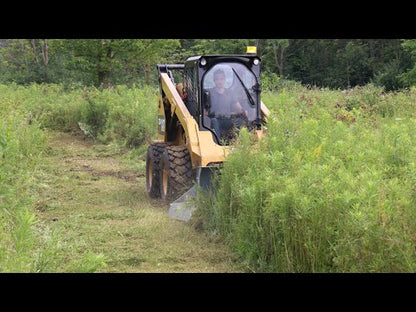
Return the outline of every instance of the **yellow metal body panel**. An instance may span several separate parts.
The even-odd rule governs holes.
[[[270,114],[270,111],[269,110],[263,102],[261,100],[261,109],[262,117],[264,120],[265,122]]]

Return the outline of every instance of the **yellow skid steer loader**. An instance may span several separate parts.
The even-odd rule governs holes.
[[[263,135],[264,127],[269,111],[260,98],[260,59],[253,47],[248,47],[246,54],[232,55],[202,55],[190,57],[182,64],[157,64],[161,92],[158,101],[158,124],[157,139],[152,142],[148,148],[146,159],[146,185],[149,196],[170,202],[169,217],[184,221],[190,221],[193,208],[186,204],[186,198],[195,196],[198,187],[210,189],[212,174],[220,167],[232,150],[232,142],[239,130],[243,127],[255,132],[259,138]]]

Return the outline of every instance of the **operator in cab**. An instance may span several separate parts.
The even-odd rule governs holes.
[[[222,69],[216,69],[213,74],[213,78],[215,86],[209,90],[210,105],[209,109],[206,113],[211,120],[211,127],[220,140],[230,138],[232,135],[231,131],[235,128],[240,128],[244,123],[244,119],[246,119],[246,112],[244,111],[242,106],[239,102],[233,91],[226,87],[226,75]]]

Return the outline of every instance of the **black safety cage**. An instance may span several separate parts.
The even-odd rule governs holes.
[[[225,62],[239,62],[249,69],[255,76],[257,80],[257,83],[254,91],[257,93],[256,100],[256,115],[257,113],[256,124],[257,128],[260,129],[261,125],[260,92],[261,92],[260,81],[261,66],[260,65],[260,58],[256,55],[245,54],[243,55],[204,55],[189,57],[184,63],[174,64],[157,64],[159,78],[161,73],[167,73],[175,85],[176,81],[175,80],[177,76],[172,72],[179,71],[182,79],[186,96],[185,104],[191,114],[199,124],[200,130],[210,131],[211,129],[206,128],[203,124],[203,120],[202,115],[203,109],[201,106],[203,102],[202,93],[202,83],[204,76],[204,74],[217,64]],[[162,89],[161,91],[163,96],[165,95]]]

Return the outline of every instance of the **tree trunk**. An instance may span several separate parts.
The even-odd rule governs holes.
[[[279,75],[281,78],[282,70],[282,69],[279,62],[279,59],[276,45],[273,42],[273,54],[275,63],[278,70]]]
[[[372,76],[376,72],[377,68],[376,56],[375,41],[374,39],[369,39],[368,41],[369,53],[371,64]]]
[[[280,47],[280,64],[279,73],[280,77],[283,77],[284,73],[283,71],[284,61],[285,47],[281,46]]]
[[[31,39],[29,42],[36,65],[41,76],[41,81],[46,82],[48,81],[48,76],[49,54],[49,50],[48,39],[39,40]],[[38,55],[38,46],[40,46],[40,54],[42,57],[43,64],[42,62],[42,65]]]
[[[114,41],[113,39],[109,40],[110,41],[102,39],[101,42],[101,47],[98,52],[97,55],[97,69],[98,85],[100,86],[103,84],[109,84],[110,69],[109,69],[113,59],[115,55],[111,47],[112,46],[107,44],[110,42],[110,43]]]
[[[37,65],[39,65],[39,61],[37,56],[36,47],[36,43],[35,39],[31,39],[33,40],[30,40],[30,46],[31,46],[34,57],[34,59]]]
[[[284,73],[284,67],[285,53],[287,46],[286,47],[284,43],[279,43],[273,42],[272,44],[274,60],[280,77],[283,77]]]
[[[105,83],[107,82],[107,78],[108,74],[107,71],[103,65],[103,60],[102,49],[99,49],[98,53],[97,54],[97,70],[98,86],[100,86]],[[103,45],[103,42],[100,43]]]
[[[106,69],[102,68],[101,63],[101,56],[98,60],[97,69],[98,86],[100,86],[108,82],[108,72]]]
[[[144,64],[143,67],[145,76],[145,80],[146,84],[150,84],[150,79],[151,69],[149,65],[148,64]]]
[[[43,44],[41,45],[43,61],[44,69],[43,76],[43,80],[47,82],[49,78],[48,75],[49,56],[49,52],[48,39],[44,39],[43,42]]]

